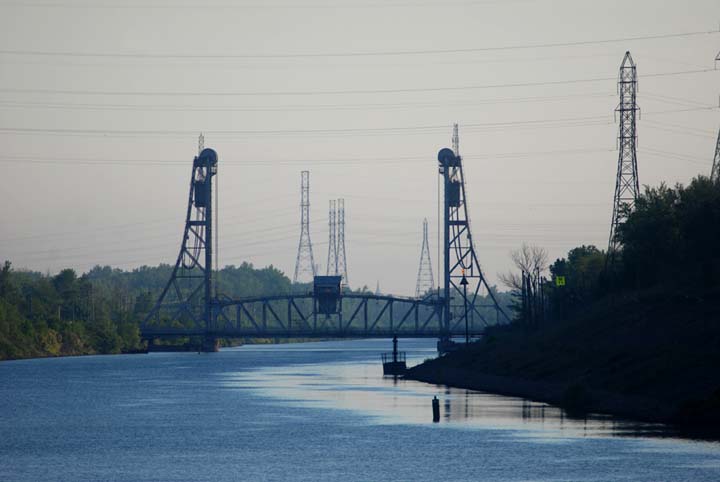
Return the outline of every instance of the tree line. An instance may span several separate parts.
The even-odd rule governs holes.
[[[720,183],[700,175],[687,185],[646,187],[631,209],[625,211],[626,221],[617,229],[617,237],[620,247],[610,261],[606,251],[589,244],[571,249],[566,256],[547,265],[547,253],[541,248],[525,246],[512,254],[515,265],[530,278],[528,283],[521,282],[522,275],[510,273],[501,277],[516,293],[514,308],[517,319],[524,322],[568,318],[598,300],[634,291],[655,290],[662,292],[680,292],[685,291],[710,292],[720,287]],[[522,298],[523,293],[534,300],[543,295],[542,303],[534,301],[543,311],[527,310],[528,302]],[[550,277],[542,277],[547,268]]]
[[[104,266],[97,266],[79,277],[73,269],[65,269],[55,275],[13,269],[10,261],[5,261],[0,272],[0,359],[11,359],[28,357],[131,352],[142,348],[139,333],[139,324],[150,309],[170,276],[173,267],[169,265],[145,266],[130,271]],[[290,280],[279,270],[271,266],[259,269],[248,263],[237,266],[227,266],[221,270],[218,277],[219,289],[231,297],[255,296],[271,293],[290,293],[292,286]]]

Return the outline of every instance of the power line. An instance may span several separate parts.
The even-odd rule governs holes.
[[[135,4],[129,3],[111,4],[79,2],[3,2],[0,7],[28,8],[107,9],[138,10],[178,9],[227,10],[279,10],[292,9],[296,10],[307,9],[365,9],[422,8],[470,7],[477,6],[502,5],[513,3],[523,3],[531,0],[486,0],[482,1],[458,0],[448,0],[440,2],[419,2],[415,1],[391,2],[348,3],[342,4],[337,2],[321,3],[265,3],[247,4],[225,3],[143,3]]]
[[[644,121],[644,124],[651,129],[683,135],[688,136],[705,139],[711,139],[715,136],[699,133],[683,130],[675,128],[663,127],[663,124],[651,121]]]
[[[227,112],[277,112],[286,113],[290,111],[353,110],[369,109],[379,109],[388,110],[392,109],[461,106],[471,106],[513,103],[535,103],[573,101],[579,99],[590,99],[615,97],[613,93],[588,93],[584,94],[553,96],[544,96],[486,99],[473,101],[445,102],[415,102],[393,103],[333,104],[293,104],[285,105],[229,106],[141,104],[108,104],[41,102],[0,101],[1,106],[13,108],[41,108],[79,110],[158,111]]]
[[[487,89],[514,88],[573,84],[611,81],[615,81],[616,77],[598,77],[592,78],[510,83],[441,87],[371,89],[330,90],[326,91],[231,91],[219,92],[179,91],[175,92],[161,91],[132,91],[55,89],[16,88],[0,87],[0,92],[19,94],[49,94],[107,96],[125,96],[194,97],[201,96],[214,97],[251,96],[302,96],[335,95],[397,94],[402,93],[422,93],[452,91],[463,91]],[[652,78],[718,72],[714,69],[709,68],[647,74],[643,77]]]
[[[380,134],[390,132],[417,132],[421,133],[438,132],[448,128],[444,125],[427,125],[425,126],[362,128],[314,129],[242,130],[207,130],[203,132],[217,136],[251,136],[272,135],[315,134],[327,135],[332,134],[358,134],[367,133]],[[161,136],[174,135],[185,136],[195,134],[190,130],[127,130],[93,129],[32,128],[18,127],[0,127],[0,133],[39,133],[69,135],[107,135],[111,134],[123,136]],[[464,124],[468,129],[481,128],[503,128],[512,126],[533,125],[546,125],[557,126],[569,123],[580,123],[596,121],[610,122],[610,116],[604,115],[602,116],[586,116],[549,119],[521,120],[502,122],[472,123]],[[713,110],[719,108],[714,106],[690,108],[650,112],[644,115],[650,115],[707,110]]]
[[[347,52],[335,53],[328,52],[318,53],[240,54],[171,54],[124,52],[95,52],[0,49],[0,55],[13,55],[55,57],[110,58],[129,59],[264,59],[317,58],[365,57],[419,55],[436,55],[502,51],[540,49],[548,48],[569,47],[653,40],[691,37],[717,34],[719,31],[692,31],[686,32],[672,33],[604,39],[547,43],[523,44],[504,46],[443,49],[400,50]]]
[[[224,164],[231,164],[247,166],[256,166],[290,164],[324,163],[333,164],[374,163],[416,163],[420,162],[431,163],[436,162],[432,157],[419,155],[417,156],[397,156],[354,158],[317,159],[266,159],[259,161],[240,161],[224,160]],[[148,159],[136,159],[130,160],[116,159],[66,158],[53,158],[38,156],[0,156],[0,162],[11,163],[22,162],[44,164],[76,164],[85,165],[90,164],[127,165],[147,165],[151,164],[176,166],[181,165],[187,165],[187,161]],[[540,157],[546,155],[575,155],[585,153],[613,152],[612,148],[577,148],[573,149],[495,153],[479,155],[468,155],[463,157],[467,160],[476,160],[526,158]]]

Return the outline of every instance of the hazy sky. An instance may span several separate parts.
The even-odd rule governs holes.
[[[713,59],[720,49],[720,1],[586,0],[490,1],[456,0],[277,0],[143,1],[105,0],[0,1],[0,129],[3,196],[0,206],[0,257],[22,267],[51,272],[70,266],[82,272],[97,264],[128,268],[174,262],[180,242],[191,164],[200,130],[220,157],[220,264],[274,265],[292,276],[298,242],[300,170],[311,170],[311,228],[315,257],[325,270],[328,199],[346,198],[348,274],[352,286],[375,285],[395,294],[414,294],[424,216],[430,220],[432,263],[437,266],[437,150],[450,144],[452,122],[460,123],[473,233],[482,265],[491,284],[510,266],[509,251],[526,242],[547,248],[553,259],[582,244],[607,245],[617,159],[616,76],[625,51],[630,50],[638,66],[640,107],[638,164],[641,184],[688,182],[694,175],[709,173],[719,122],[720,70],[713,70]]]

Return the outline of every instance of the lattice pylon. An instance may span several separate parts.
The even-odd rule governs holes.
[[[710,178],[716,182],[720,182],[720,130],[719,128],[715,151],[713,163],[712,165]]]
[[[316,274],[316,265],[315,265],[309,228],[310,220],[310,200],[309,196],[310,184],[310,175],[309,171],[301,171],[301,201],[300,205],[301,215],[301,224],[300,237],[293,280],[293,283],[304,282],[310,282]]]
[[[640,193],[638,175],[636,146],[637,142],[636,119],[639,108],[636,101],[637,85],[637,74],[635,65],[629,51],[625,55],[619,71],[618,88],[620,99],[616,112],[619,117],[619,124],[618,145],[619,151],[612,219],[608,246],[607,261],[611,265],[619,248],[618,229],[626,220],[633,207]]]
[[[434,281],[432,269],[432,264],[430,256],[428,229],[428,222],[426,218],[423,221],[423,238],[418,273],[417,278],[415,295],[417,299],[423,296],[434,288]]]
[[[343,284],[348,285],[349,281],[347,269],[346,251],[345,244],[345,216],[344,199],[338,199],[337,202],[337,274],[341,276]]]
[[[336,210],[336,200],[330,200],[329,205],[328,226],[329,230],[328,245],[328,253],[326,275],[330,276],[334,275],[338,275],[337,239]]]

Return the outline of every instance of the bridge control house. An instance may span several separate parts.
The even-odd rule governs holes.
[[[329,315],[338,313],[338,305],[342,294],[341,287],[342,276],[315,276],[313,293],[316,304],[316,313]]]

